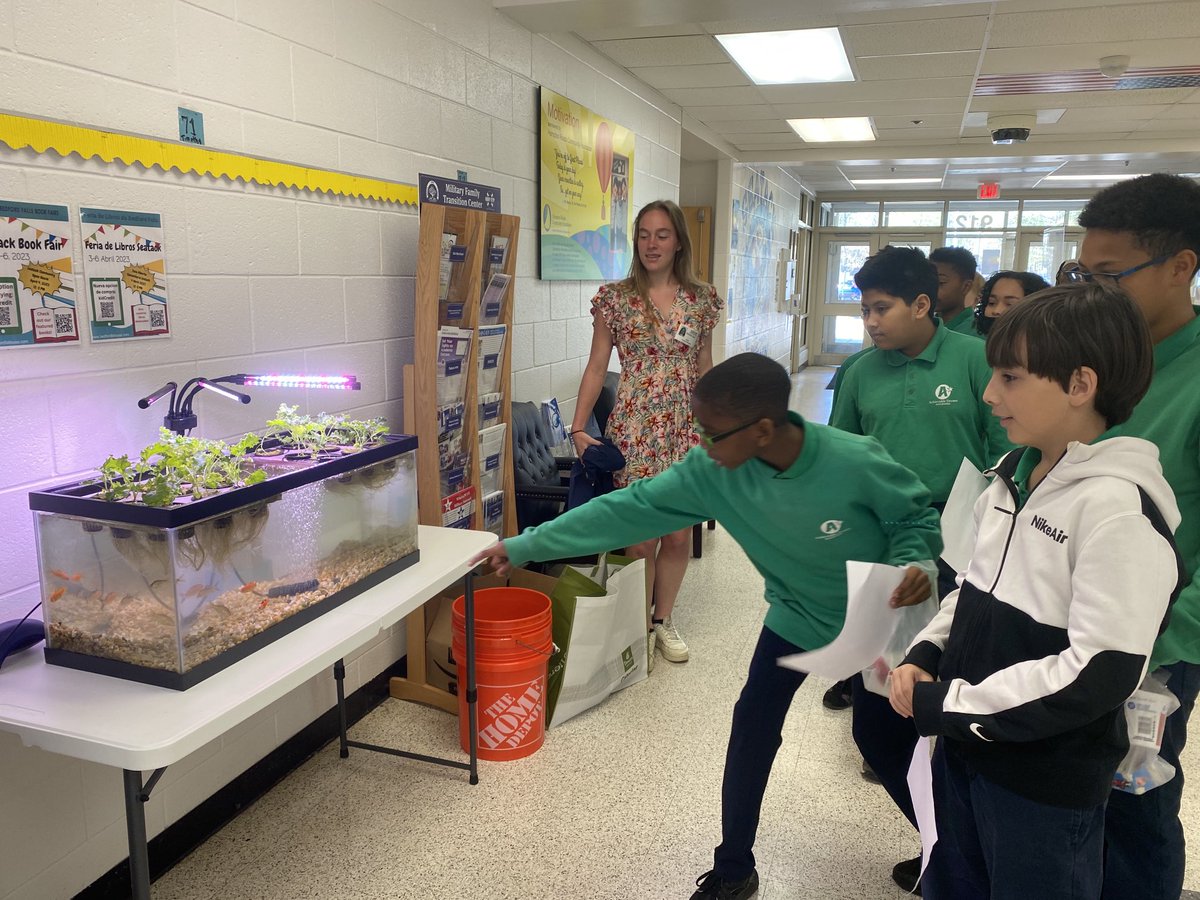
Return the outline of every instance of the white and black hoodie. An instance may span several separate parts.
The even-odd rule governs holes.
[[[1166,625],[1169,609],[1183,581],[1183,569],[1171,535],[1181,520],[1172,491],[1162,475],[1156,446],[1140,438],[1117,437],[1091,445],[1073,443],[1021,506],[1013,477],[1023,450],[1012,451],[989,473],[996,476],[974,505],[975,548],[967,570],[958,577],[959,589],[946,597],[936,617],[914,641],[905,660],[936,676],[938,682],[917,684],[913,696],[914,719],[920,734],[946,736],[946,751],[960,754],[978,773],[1026,798],[1060,807],[1085,808],[1105,802],[1116,767],[1129,748],[1122,705],[1142,681],[1154,641]]]

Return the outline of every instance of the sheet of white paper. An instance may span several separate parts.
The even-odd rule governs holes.
[[[930,738],[922,737],[918,740],[908,772],[907,780],[922,842],[921,873],[923,874],[930,860],[932,850],[938,838],[935,819],[930,752]]]
[[[778,661],[780,665],[813,674],[838,680],[848,678],[870,665],[883,654],[897,625],[898,617],[888,603],[893,592],[903,579],[905,568],[857,561],[846,561],[848,594],[847,613],[843,629],[833,641],[817,650],[781,657]]]
[[[974,548],[974,533],[973,510],[975,502],[988,485],[988,481],[970,461],[964,458],[941,516],[941,526],[944,548],[941,557],[957,574],[966,570]]]

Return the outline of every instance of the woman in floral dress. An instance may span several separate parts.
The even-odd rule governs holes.
[[[699,443],[692,420],[691,399],[694,383],[712,366],[711,336],[723,305],[712,286],[694,280],[691,245],[683,215],[677,204],[662,199],[642,207],[635,221],[636,251],[628,279],[604,285],[593,299],[594,330],[589,359],[581,381],[570,437],[578,454],[596,441],[583,430],[604,381],[612,349],[616,347],[622,366],[616,401],[607,424],[608,436],[623,452],[627,466],[613,478],[617,487],[660,473]],[[653,628],[650,634],[650,663],[656,645],[666,660],[686,662],[689,650],[672,621],[672,612],[688,561],[690,528],[630,547],[630,555],[646,559],[653,577]]]

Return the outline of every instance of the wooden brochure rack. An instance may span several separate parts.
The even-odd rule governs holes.
[[[519,217],[439,205],[421,204],[416,293],[414,364],[404,368],[405,431],[418,437],[418,499],[421,524],[443,526],[447,489],[442,476],[438,441],[443,429],[438,416],[439,326],[450,325],[472,330],[470,351],[462,363],[463,396],[462,447],[466,455],[465,478],[455,489],[471,486],[475,491],[474,510],[467,520],[467,528],[485,529],[480,480],[479,424],[480,420],[480,328],[483,323],[508,326],[498,366],[499,421],[506,425],[500,475],[503,497],[502,535],[511,536],[516,531],[511,434],[511,370],[514,279],[519,237]],[[422,702],[457,713],[457,697],[426,683],[426,614],[423,606],[407,616],[407,677],[390,679],[391,697]],[[499,271],[511,279],[495,310],[480,309],[489,278]]]

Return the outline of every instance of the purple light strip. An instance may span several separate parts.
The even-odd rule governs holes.
[[[360,385],[355,376],[271,374],[267,375],[244,375],[242,383],[249,386],[290,387],[301,387],[350,390],[360,389]]]

